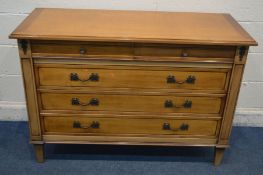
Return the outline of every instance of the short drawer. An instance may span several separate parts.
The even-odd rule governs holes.
[[[113,59],[118,57],[119,58],[124,57],[122,58],[133,59],[135,56],[138,59],[146,57],[149,59],[159,57],[163,58],[163,60],[170,60],[167,58],[230,58],[234,59],[236,48],[232,46],[219,46],[197,45],[184,45],[162,44],[150,44],[130,43],[96,42],[56,42],[52,41],[48,42],[40,41],[32,41],[31,45],[32,53],[33,57],[44,56],[77,57],[96,58],[96,57],[108,59],[107,58]]]
[[[147,134],[170,135],[194,135],[215,136],[217,128],[218,121],[214,120],[192,120],[170,119],[144,119],[142,118],[138,119],[130,118],[126,119],[118,118],[96,118],[74,117],[55,117],[52,116],[48,117],[44,117],[44,133],[71,133],[94,134],[132,134]]]
[[[119,57],[133,57],[133,47],[132,43],[113,43],[83,42],[40,42],[37,41],[33,42],[31,47],[33,56],[50,56],[54,57],[58,56],[63,57],[85,57],[87,58],[92,57],[90,58],[99,57],[112,57],[113,59]]]
[[[175,68],[171,70],[159,70],[139,69],[126,69],[125,67],[119,68],[103,66],[103,68],[96,68],[92,67],[88,68],[84,68],[80,66],[68,67],[63,68],[56,65],[59,67],[39,67],[37,71],[39,79],[39,86],[49,86],[72,87],[92,87],[115,88],[133,88],[166,89],[179,89],[202,90],[225,90],[227,81],[227,69],[210,69],[201,71],[200,69],[191,69]]]
[[[127,111],[138,112],[171,113],[198,113],[215,114],[219,114],[222,104],[222,97],[192,96],[178,96],[174,95],[164,96],[143,95],[109,94],[92,94],[84,93],[86,94],[74,93],[41,93],[42,105],[42,109],[47,110],[71,110],[94,111]]]
[[[183,58],[187,61],[187,58],[234,58],[236,50],[236,48],[232,46],[212,46],[192,45],[176,45],[162,44],[158,45],[154,44],[137,44],[135,47],[135,56],[146,57],[166,57],[168,61],[168,58],[179,57]]]

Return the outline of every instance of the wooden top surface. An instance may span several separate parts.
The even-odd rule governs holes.
[[[17,28],[10,36],[10,38],[25,39],[63,40],[88,41],[121,41],[159,43],[194,44],[208,44],[231,45],[257,45],[256,41],[228,14],[198,13],[168,12],[124,11],[100,10],[68,9],[58,9],[38,8],[33,11]]]

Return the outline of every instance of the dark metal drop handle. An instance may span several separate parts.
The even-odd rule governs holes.
[[[95,129],[99,129],[100,125],[101,124],[97,121],[92,121],[92,123],[91,124],[87,126],[83,125],[78,121],[74,121],[73,124],[73,128],[88,129],[90,128]]]
[[[71,99],[71,103],[72,105],[87,106],[98,106],[99,104],[99,100],[95,98],[90,99],[90,101],[86,103],[80,102],[81,101],[77,98],[75,97]]]
[[[186,100],[183,104],[179,106],[175,105],[174,104],[172,100],[166,100],[164,104],[164,107],[167,108],[191,108],[192,106],[192,101],[188,100]]]
[[[70,80],[73,81],[79,81],[83,82],[92,81],[99,81],[99,75],[96,73],[91,73],[89,77],[86,79],[80,79],[77,73],[71,73],[70,76]]]
[[[189,125],[184,123],[179,127],[177,128],[172,128],[169,123],[164,123],[163,126],[163,130],[179,131],[187,131],[189,129]]]
[[[190,84],[194,84],[196,79],[195,76],[191,75],[190,75],[185,79],[187,80],[181,81],[177,81],[175,77],[176,76],[170,75],[168,75],[167,78],[167,83],[172,84],[182,84],[186,83]]]

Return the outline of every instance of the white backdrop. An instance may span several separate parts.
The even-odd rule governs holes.
[[[235,123],[240,125],[263,126],[263,44],[263,0],[173,0],[73,0],[0,0],[0,120],[27,120],[26,114],[24,93],[19,62],[17,51],[16,41],[8,39],[8,36],[12,31],[34,8],[39,7],[66,8],[106,9],[137,10],[164,11],[181,11],[229,13],[258,41],[259,47],[251,47],[247,67],[246,67],[241,90],[235,119]]]

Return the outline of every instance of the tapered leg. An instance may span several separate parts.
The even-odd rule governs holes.
[[[34,144],[35,153],[36,157],[36,161],[39,163],[43,163],[44,161],[44,144]]]
[[[221,163],[225,149],[226,148],[215,148],[215,152],[214,163],[215,166],[219,166]]]

